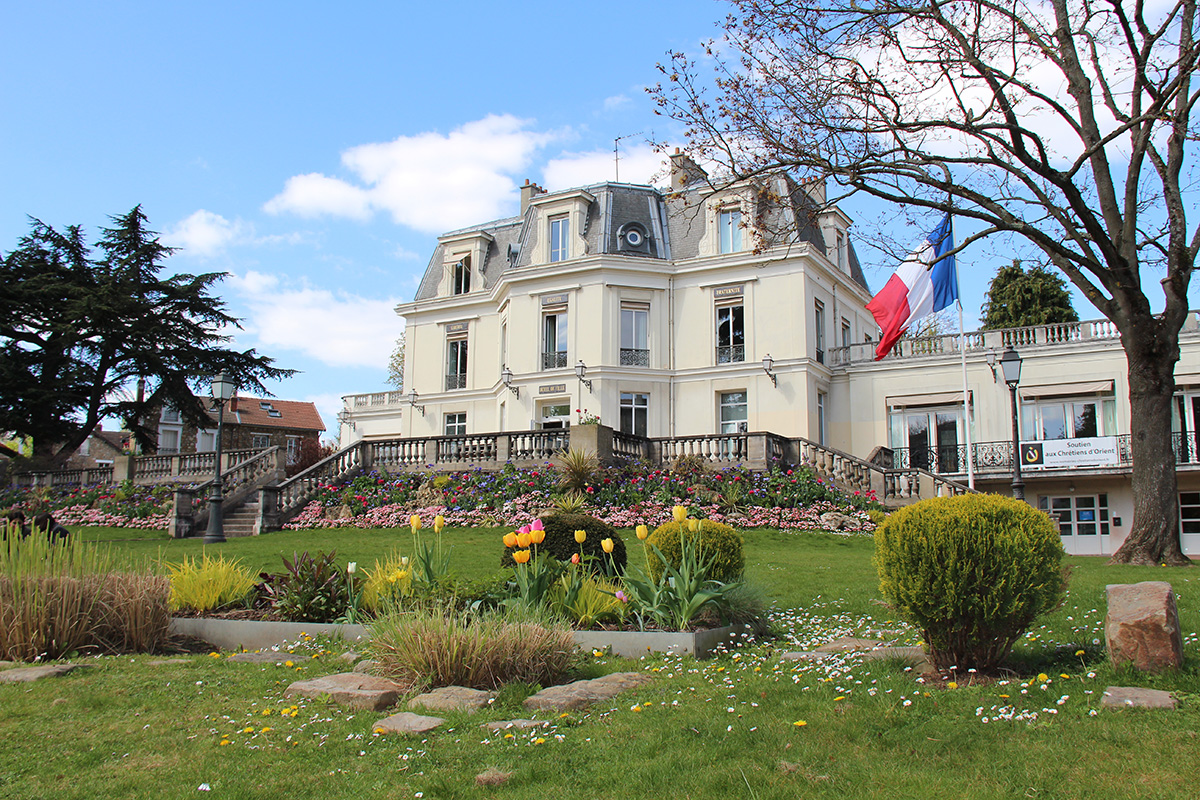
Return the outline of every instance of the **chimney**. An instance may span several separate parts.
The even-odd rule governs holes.
[[[546,191],[536,184],[531,183],[529,179],[525,179],[525,184],[521,188],[521,203],[520,210],[522,217],[526,213],[533,197]]]
[[[677,191],[681,190],[691,183],[708,179],[707,173],[689,156],[681,152],[679,148],[675,148],[675,153],[669,156],[670,162],[670,191]]]

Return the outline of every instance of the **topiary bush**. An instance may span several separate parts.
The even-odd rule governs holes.
[[[1064,554],[1057,525],[1045,514],[1018,500],[987,493],[921,501],[891,514],[875,532],[875,560],[884,599],[904,618],[922,631],[930,659],[937,668],[994,670],[1037,617],[1058,607],[1065,596],[1067,577],[1061,562]]]
[[[618,574],[623,574],[627,563],[626,547],[620,536],[612,526],[592,516],[576,513],[553,513],[542,517],[545,533],[544,541],[536,546],[537,552],[548,554],[561,561],[569,562],[573,555],[582,552],[592,571],[599,574],[610,574],[610,557],[602,550],[602,541],[606,538],[611,538],[613,542],[612,562]],[[501,557],[501,566],[510,567],[514,565],[512,553],[520,548],[506,548]],[[574,535],[576,530],[585,530],[586,538],[582,545],[576,542]]]
[[[701,529],[699,533],[702,557],[706,560],[716,554],[708,579],[724,583],[731,583],[741,579],[745,565],[742,536],[729,525],[705,519],[700,521]],[[659,526],[648,538],[647,542],[657,547],[664,557],[678,570],[681,554],[680,524],[672,521]],[[654,552],[648,548],[648,565],[651,579],[658,581],[663,571],[663,563]],[[690,540],[697,535],[685,529],[684,533]]]

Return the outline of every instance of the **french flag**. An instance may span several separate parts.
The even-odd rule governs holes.
[[[948,307],[958,299],[958,286],[954,255],[944,255],[955,248],[951,218],[948,212],[939,225],[927,235],[920,247],[908,256],[885,285],[865,307],[873,314],[882,332],[876,351],[876,361],[885,357],[899,338],[913,323],[930,314]]]

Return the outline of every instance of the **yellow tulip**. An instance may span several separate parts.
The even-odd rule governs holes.
[[[610,538],[606,538],[601,541],[601,545],[604,552],[611,554],[614,548],[614,541]]]
[[[413,514],[410,519],[410,525],[412,532],[414,535],[421,529],[422,525],[421,519],[419,515]]]
[[[672,515],[675,522],[682,523],[687,517],[688,512],[686,507],[682,505],[675,505],[672,510]]]
[[[514,532],[508,532],[503,537],[503,542],[506,547],[511,548],[517,546],[518,542],[517,534]]]
[[[513,558],[516,563],[521,564],[525,564],[530,560],[531,554],[529,550],[518,550],[513,553]]]
[[[575,530],[574,535],[575,541],[580,544],[584,543],[586,539],[586,531],[582,530]]]
[[[643,524],[639,524],[641,525],[637,525],[635,530],[637,538],[640,540],[645,540],[649,534],[647,526]]]
[[[440,534],[445,525],[445,520],[443,515],[439,514],[435,516],[433,525],[435,533]]]
[[[700,520],[696,519],[688,519],[688,530],[694,533],[699,531],[701,527]]]
[[[529,532],[520,532],[516,537],[518,546],[522,548],[529,548],[531,541],[531,537]]]
[[[544,529],[532,529],[529,534],[530,539],[533,544],[540,544],[544,541],[545,535]]]

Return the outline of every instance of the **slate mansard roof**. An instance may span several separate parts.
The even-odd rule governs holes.
[[[439,238],[443,240],[479,233],[490,237],[481,264],[476,265],[475,272],[483,277],[484,285],[472,289],[491,289],[506,269],[530,265],[540,237],[546,236],[546,226],[537,224],[541,212],[537,205],[557,196],[584,193],[595,198],[588,205],[582,233],[586,254],[610,254],[675,262],[698,257],[705,224],[706,182],[695,182],[671,194],[650,186],[604,182],[560,192],[539,194],[524,214],[448,232]],[[774,178],[774,199],[764,203],[760,216],[762,243],[766,247],[790,244],[806,244],[826,254],[826,243],[816,223],[817,205],[800,185],[788,178]],[[446,244],[438,241],[413,301],[436,298],[446,259]],[[618,250],[621,230],[632,224],[642,227],[649,241],[645,253]],[[867,282],[852,243],[848,241],[850,277],[869,292]]]

